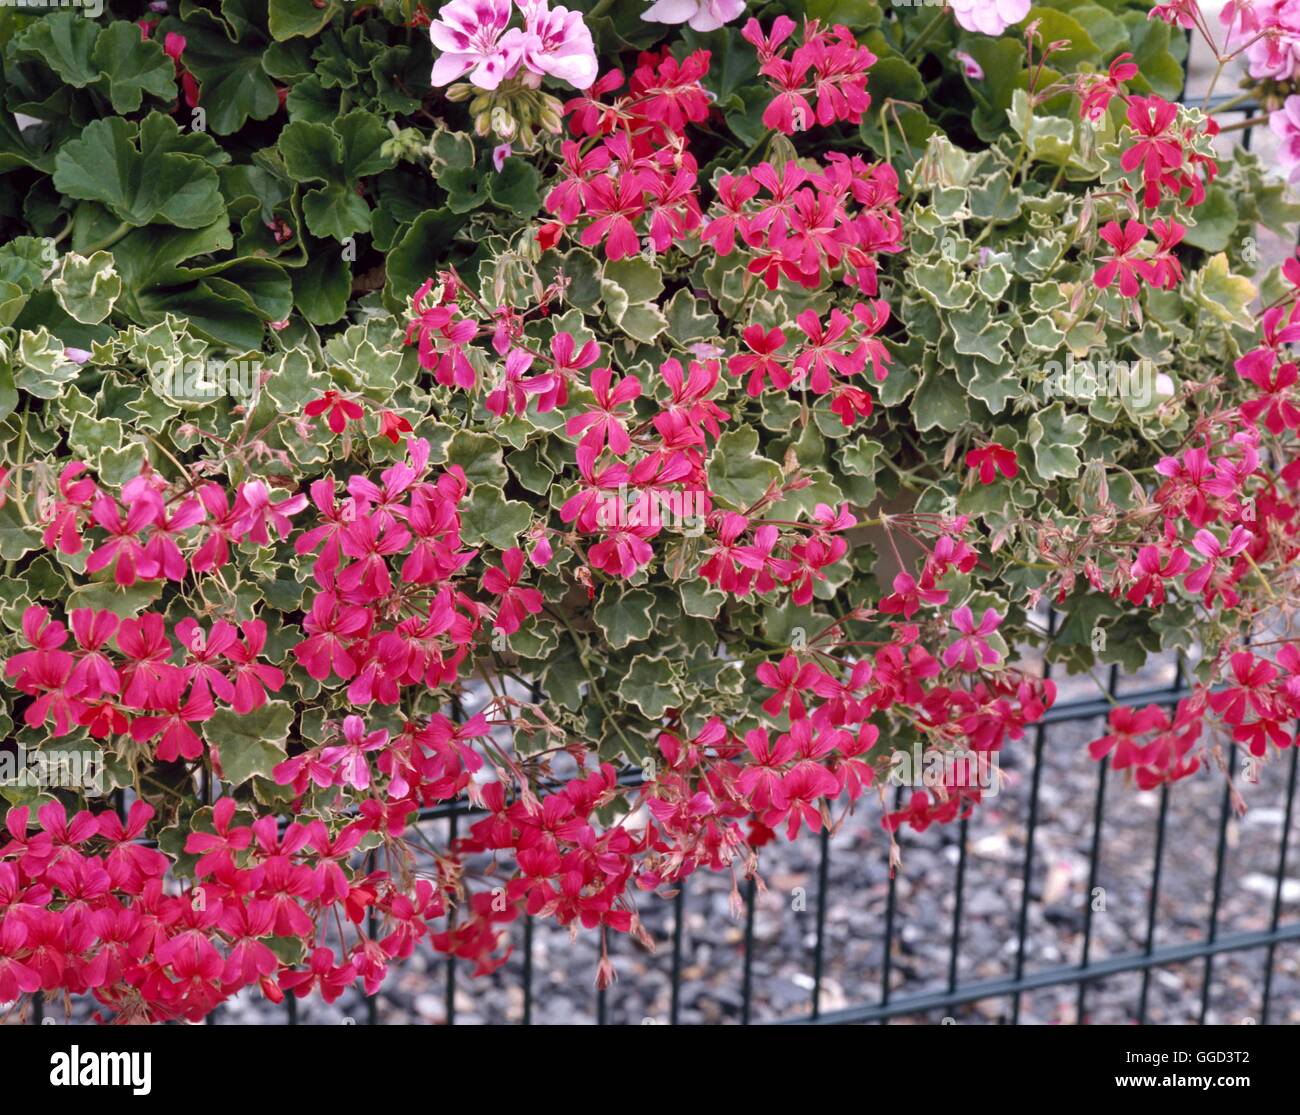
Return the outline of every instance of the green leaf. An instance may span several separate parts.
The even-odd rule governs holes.
[[[59,303],[70,316],[84,324],[97,324],[107,318],[122,290],[122,281],[114,269],[114,257],[106,251],[100,251],[87,258],[74,253],[68,253],[62,258],[59,273],[50,283]]]
[[[384,290],[384,301],[394,312],[405,313],[409,299],[426,279],[431,278],[438,268],[437,261],[446,259],[454,236],[465,219],[444,208],[426,211],[409,227],[399,243],[389,252],[386,261],[386,284]]]
[[[17,560],[41,547],[41,535],[38,529],[24,524],[18,512],[16,502],[10,498],[0,509],[0,560],[9,561]]]
[[[356,192],[360,178],[391,168],[395,160],[381,151],[389,135],[381,120],[369,112],[356,110],[338,119],[332,126],[299,120],[288,123],[281,133],[278,146],[288,172],[297,181],[318,181],[325,184],[310,191],[303,197],[303,211],[308,227],[314,235],[342,240],[356,233],[370,231],[370,205]]]
[[[1196,304],[1224,323],[1249,327],[1253,320],[1248,308],[1256,296],[1256,289],[1249,279],[1232,273],[1226,254],[1221,252],[1211,257],[1204,267],[1190,276],[1186,293]]]
[[[235,787],[257,775],[270,778],[274,766],[286,759],[285,743],[295,715],[293,706],[286,702],[272,700],[262,707],[241,715],[228,708],[219,708],[203,726],[203,735],[216,750],[223,780]]]
[[[17,352],[17,368],[14,379],[17,388],[42,399],[49,400],[59,397],[65,384],[76,378],[79,371],[78,366],[65,357],[63,344],[43,327],[37,331],[22,331]]]
[[[340,10],[339,0],[329,0],[318,5],[312,0],[269,0],[269,28],[274,39],[283,41],[298,37],[309,37],[317,35],[328,24]]]
[[[170,120],[154,112],[138,128],[118,116],[94,121],[83,130],[80,138],[65,144],[56,157],[55,187],[69,197],[102,203],[123,223],[139,226],[157,221],[186,229],[197,229],[212,224],[226,213],[215,170],[203,159],[169,149],[179,130]]]
[[[154,34],[163,38],[167,32],[174,31],[186,37],[184,63],[200,84],[200,107],[206,112],[208,128],[218,135],[229,135],[241,130],[249,120],[266,120],[280,110],[280,102],[275,85],[262,66],[262,59],[272,40],[250,25],[242,27],[237,36],[232,37],[223,23],[214,15],[196,5],[186,5],[184,20],[166,18]],[[222,10],[231,6],[227,1]]]
[[[528,527],[532,519],[532,513],[528,504],[506,499],[500,487],[483,483],[472,489],[468,504],[462,512],[462,538],[469,546],[485,542],[498,549],[505,550],[517,544],[519,534]]]
[[[1184,238],[1184,242],[1210,253],[1222,252],[1227,248],[1238,223],[1238,209],[1228,191],[1217,183],[1208,188],[1204,202],[1194,210],[1195,224],[1188,227]]]
[[[320,325],[334,324],[345,316],[352,285],[351,273],[338,245],[332,241],[312,241],[307,264],[291,273],[295,305],[312,324]]]
[[[911,405],[918,430],[925,431],[936,427],[953,433],[970,418],[967,395],[955,376],[948,369],[940,368],[929,371],[923,375],[913,397]]]
[[[670,664],[666,658],[639,654],[633,659],[629,670],[620,683],[617,692],[619,697],[638,708],[651,720],[658,720],[668,709],[678,706],[682,698],[677,694],[676,679]]]
[[[471,491],[480,483],[502,488],[506,482],[507,475],[502,459],[502,449],[497,439],[489,434],[458,430],[446,444],[444,463],[458,465],[463,469]]]
[[[158,41],[151,39],[142,39],[135,24],[121,20],[106,27],[96,41],[92,57],[107,84],[114,111],[121,114],[139,111],[145,92],[169,103],[177,98],[174,64]]]
[[[758,432],[751,427],[740,427],[722,435],[716,443],[708,465],[709,486],[718,499],[736,510],[742,510],[756,503],[772,485],[779,484],[782,474],[780,467],[758,453]]]
[[[523,219],[534,217],[541,208],[540,185],[540,175],[535,167],[521,158],[512,157],[506,160],[500,173],[494,175],[489,181],[489,195],[493,203]]]
[[[1036,471],[1045,482],[1060,477],[1074,478],[1082,465],[1076,448],[1083,444],[1087,434],[1087,417],[1082,414],[1068,414],[1063,403],[1059,400],[1047,408],[1032,415],[1028,423],[1028,440],[1034,452]]]
[[[13,59],[39,58],[67,84],[79,89],[91,84],[100,78],[100,68],[92,59],[92,51],[101,27],[81,14],[68,11],[56,11],[36,20],[12,40],[8,50]],[[134,33],[138,43],[139,31],[131,24],[126,24]]]
[[[977,302],[971,308],[950,314],[948,321],[953,330],[955,338],[954,345],[957,352],[969,355],[980,356],[991,362],[1000,363],[1006,359],[1005,344],[1011,334],[1011,326],[1005,321],[993,321],[991,308],[987,302]]]
[[[639,642],[648,638],[653,628],[652,609],[655,602],[654,594],[642,589],[621,589],[611,585],[603,590],[599,601],[593,610],[593,619],[602,630],[611,646],[621,650],[633,641]]]
[[[718,317],[708,309],[710,303],[705,299],[697,298],[689,288],[679,289],[668,304],[665,313],[668,337],[682,347],[718,336]]]

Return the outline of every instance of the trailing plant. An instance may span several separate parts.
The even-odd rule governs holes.
[[[50,778],[1,783],[8,839],[0,846],[0,1003],[44,993],[92,994],[116,1020],[199,1019],[242,988],[335,998],[356,981],[370,993],[422,940],[488,974],[509,957],[509,925],[525,913],[601,934],[600,987],[612,980],[611,932],[654,945],[637,910],[702,867],[753,878],[764,843],[835,825],[866,796],[877,800],[893,864],[895,830],[963,819],[997,784],[996,755],[1054,702],[1040,660],[1080,672],[1178,654],[1192,693],[1175,711],[1119,709],[1092,748],[1147,789],[1229,760],[1231,741],[1265,762],[1300,711],[1300,659],[1291,628],[1295,592],[1298,259],[1254,280],[1260,229],[1293,230],[1300,213],[1252,154],[1216,159],[1214,114],[1178,103],[1186,40],[1129,0],[1030,8],[1024,0],[969,0],[931,11],[781,0],[746,13],[739,0],[549,7],[544,3],[183,2],[106,15],[0,13],[6,112],[0,131],[6,242],[0,249],[0,619],[5,735]],[[419,811],[463,798],[480,810],[465,834],[438,844]],[[901,761],[917,749],[942,770],[896,803]]]

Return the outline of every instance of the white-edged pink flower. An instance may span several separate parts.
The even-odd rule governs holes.
[[[499,145],[494,148],[492,152],[492,159],[495,170],[499,173],[503,170],[505,162],[513,153],[512,144],[507,142]]]
[[[1271,113],[1269,119],[1269,127],[1278,140],[1278,159],[1283,172],[1292,183],[1300,179],[1300,95],[1292,94],[1286,98],[1283,107]]]
[[[704,32],[716,30],[741,15],[746,9],[746,0],[659,0],[642,14],[643,21],[671,24],[688,23],[693,30]]]
[[[957,22],[963,29],[988,35],[1000,35],[1010,26],[1018,23],[1025,18],[1031,8],[1031,0],[949,0],[949,5],[952,9]]]
[[[978,626],[975,625],[970,607],[964,605],[954,611],[951,618],[952,625],[961,633],[961,637],[943,651],[943,661],[948,668],[958,667],[965,671],[973,671],[980,666],[992,665],[999,661],[999,654],[985,641],[985,637],[993,633],[1003,620],[993,608],[986,609]]]
[[[512,0],[451,0],[439,11],[439,17],[429,25],[432,45],[441,52],[434,64],[431,79],[433,86],[443,86],[467,74],[474,85],[484,89],[494,89],[517,69],[522,51],[522,33],[515,29],[507,31],[512,12]]]
[[[581,13],[559,6],[548,8],[547,0],[521,0],[520,7],[525,19],[525,28],[519,39],[523,64],[532,72],[558,78],[581,90],[589,87],[597,77],[598,67],[593,40]]]

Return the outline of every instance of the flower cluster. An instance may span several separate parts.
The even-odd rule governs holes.
[[[379,827],[372,819],[359,819],[331,834],[320,820],[280,828],[274,816],[251,819],[227,796],[211,810],[211,831],[190,833],[185,852],[197,857],[195,885],[178,892],[163,885],[170,858],[139,842],[155,812],[146,802],[136,801],[124,819],[112,811],[68,815],[59,802],[43,806],[34,820],[26,806],[10,809],[5,819],[9,839],[0,848],[0,1002],[38,991],[91,994],[123,1022],[199,1020],[240,989],[256,985],[272,1002],[318,990],[330,1002],[358,978],[371,992],[379,987],[390,962],[407,957],[427,931],[425,920],[443,912],[444,902],[428,879],[401,890],[381,872],[349,878],[343,867],[360,842]],[[337,956],[316,928],[338,913],[355,930],[356,942]],[[284,965],[271,943],[296,947],[308,961],[303,971]],[[366,920],[383,919],[384,933],[376,939],[365,931]]]
[[[226,490],[216,483],[202,484],[193,496],[189,487],[171,493],[160,474],[147,470],[123,486],[120,500],[98,487],[84,462],[74,461],[62,468],[57,491],[44,510],[43,544],[66,555],[79,555],[86,543],[85,532],[89,530],[93,548],[86,561],[87,572],[111,571],[116,584],[128,588],[138,581],[183,580],[189,569],[202,574],[227,564],[231,546],[246,542],[261,546],[270,544],[273,534],[284,537],[291,528],[291,517],[306,506],[306,497],[299,494],[275,501],[266,483],[258,479],[239,485],[233,504]],[[180,541],[185,540],[189,553],[182,552]]]
[[[877,293],[878,256],[903,251],[903,226],[897,207],[899,199],[897,174],[887,163],[871,164],[858,155],[831,153],[817,173],[790,161],[779,169],[765,161],[744,175],[723,175],[718,181],[718,199],[701,235],[721,255],[731,255],[738,243],[754,255],[746,266],[773,291],[783,277],[811,289],[829,274],[869,296]]]
[[[701,219],[697,187],[698,167],[685,138],[686,125],[707,119],[712,101],[700,81],[708,73],[709,51],[695,51],[680,62],[666,49],[660,54],[643,54],[626,93],[608,102],[601,99],[623,87],[623,73],[613,70],[601,77],[585,96],[570,101],[565,107],[573,135],[580,139],[562,143],[561,178],[544,200],[557,222],[543,230],[547,246],[554,244],[565,228],[585,218],[580,240],[585,246],[602,246],[608,260],[615,261],[641,252],[640,226],[644,228],[646,252],[661,255],[697,228]]]
[[[750,19],[742,30],[743,37],[757,48],[761,71],[775,95],[762,115],[764,125],[788,135],[806,131],[816,124],[825,127],[838,122],[859,123],[872,102],[867,90],[868,70],[878,59],[842,25],[824,28],[816,20],[804,21],[799,44],[792,50],[786,45],[798,26],[788,16],[779,16],[766,34],[757,19]]]
[[[509,27],[515,3],[511,0],[449,0],[429,27],[432,43],[440,53],[434,64],[431,81],[436,86],[446,85],[468,74],[472,85],[490,91],[518,75],[535,88],[545,76],[561,79],[579,90],[589,87],[595,79],[598,65],[591,35],[581,13],[559,6],[550,9],[547,0],[517,0],[524,19],[524,27]]]

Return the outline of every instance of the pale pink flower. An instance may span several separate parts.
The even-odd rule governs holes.
[[[746,9],[746,0],[658,0],[641,15],[644,21],[672,24],[688,23],[693,30],[704,32],[716,30],[741,15]]]
[[[979,63],[967,52],[958,50],[954,52],[954,57],[962,64],[964,75],[973,80],[983,80],[985,75]]]
[[[555,77],[581,90],[589,87],[597,77],[598,65],[592,37],[581,13],[559,6],[548,8],[547,0],[522,0],[520,7],[525,19],[525,28],[519,39],[523,64],[534,73]]]
[[[1245,46],[1251,78],[1283,82],[1292,80],[1300,69],[1300,0],[1229,0],[1220,13],[1220,21],[1226,29],[1225,51],[1234,52]]]
[[[518,68],[522,48],[519,30],[506,31],[513,11],[511,0],[451,0],[439,11],[439,18],[430,24],[430,36],[434,47],[442,52],[434,64],[431,79],[433,86],[443,86],[469,73],[470,82],[483,89],[494,89]]]
[[[1025,18],[1031,8],[1031,0],[949,0],[949,4],[959,25],[965,30],[990,35],[1000,35],[1010,26],[1018,23]]]
[[[1283,107],[1271,113],[1269,119],[1270,129],[1278,139],[1278,158],[1283,172],[1292,183],[1300,179],[1300,95],[1292,94],[1286,98]]]

